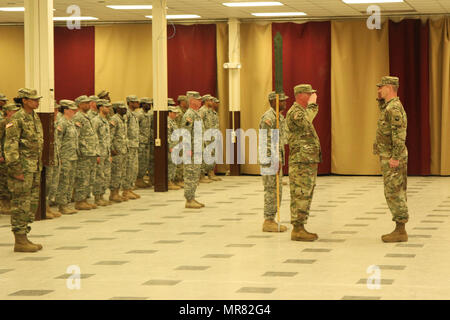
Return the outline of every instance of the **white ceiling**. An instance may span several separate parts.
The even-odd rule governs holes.
[[[202,19],[223,19],[230,18],[253,19],[252,12],[283,12],[299,11],[306,12],[309,18],[362,16],[366,14],[367,5],[348,5],[339,0],[279,0],[285,6],[250,8],[231,8],[223,6],[221,2],[244,1],[246,0],[167,0],[168,14],[195,14],[200,15]],[[144,15],[151,15],[151,10],[114,10],[106,7],[106,5],[131,4],[152,4],[153,0],[54,0],[55,16],[67,16],[66,7],[75,4],[81,7],[81,15],[98,17],[100,21],[148,21]],[[397,14],[450,14],[450,0],[404,0],[404,3],[379,4],[382,14],[390,15]],[[23,22],[23,12],[0,12],[0,23],[9,22]],[[17,6],[23,6],[24,0],[0,0],[0,7]]]

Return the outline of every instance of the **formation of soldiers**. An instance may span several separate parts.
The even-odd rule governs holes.
[[[290,204],[292,231],[290,240],[299,241],[314,241],[318,239],[318,234],[308,232],[305,228],[308,219],[317,177],[318,164],[322,161],[320,142],[313,124],[314,119],[318,113],[317,94],[310,84],[301,84],[294,87],[295,102],[286,114],[286,120],[280,113],[277,127],[277,119],[275,109],[276,92],[269,93],[269,100],[271,108],[264,113],[260,121],[259,129],[268,129],[268,140],[266,153],[270,155],[272,151],[272,129],[279,129],[281,133],[278,159],[284,160],[284,145],[288,143],[290,152],[289,157]],[[378,85],[378,101],[380,112],[373,152],[380,157],[381,170],[384,182],[385,197],[396,225],[394,231],[381,237],[383,242],[402,242],[409,241],[405,226],[409,219],[406,194],[407,184],[407,170],[408,152],[406,146],[407,118],[406,113],[397,95],[399,84],[399,77],[384,76]],[[278,182],[278,201],[277,197],[277,175],[280,182],[282,174],[281,161],[277,173],[264,174],[270,164],[261,163],[261,172],[263,176],[264,194],[264,217],[263,232],[284,232],[288,229],[274,220],[277,212],[277,203],[281,204],[282,184]],[[279,94],[279,112],[284,111],[288,97],[283,94]]]
[[[51,218],[121,202],[140,198],[134,189],[151,187],[154,182],[154,148],[152,99],[128,96],[125,102],[111,103],[108,91],[102,91],[96,96],[81,96],[74,100],[61,100],[55,114],[55,130],[54,165],[46,167],[48,203],[58,205],[59,213],[47,208],[47,216]],[[264,189],[264,232],[284,232],[288,229],[275,221],[282,194],[282,166],[284,162],[284,145],[289,144],[289,173],[291,202],[290,206],[292,230],[291,241],[316,241],[319,235],[305,230],[316,183],[318,165],[322,159],[320,141],[312,122],[318,113],[317,94],[310,84],[301,84],[294,87],[295,102],[284,117],[276,114],[276,92],[269,93],[270,109],[263,114],[259,127],[268,130],[266,156],[273,158],[271,153],[276,152],[276,171],[270,171],[271,164],[261,163]],[[42,249],[42,245],[32,243],[27,237],[39,203],[40,174],[42,169],[43,129],[36,110],[42,97],[33,89],[21,88],[13,103],[7,104],[8,99],[0,93],[0,196],[2,212],[11,214],[12,231],[15,237],[14,252],[35,252]],[[184,188],[185,208],[199,209],[206,206],[195,199],[196,188],[200,182],[209,183],[220,180],[214,173],[215,163],[206,163],[202,156],[203,150],[213,139],[204,142],[202,135],[196,135],[199,125],[202,130],[219,128],[218,111],[219,100],[208,94],[202,97],[197,91],[188,91],[185,96],[178,96],[178,106],[169,98],[168,128],[169,190]],[[392,233],[381,236],[383,242],[403,242],[409,240],[404,226],[409,219],[406,195],[408,153],[406,145],[407,115],[397,95],[400,80],[396,77],[385,76],[377,86],[380,115],[373,152],[380,157],[381,169],[384,180],[385,197],[397,227]],[[170,139],[177,128],[182,128],[190,134],[191,146],[186,152],[184,164],[174,163],[172,154],[178,141]],[[287,96],[279,94],[279,112],[285,111]],[[104,199],[107,189],[111,189],[109,200]],[[88,202],[91,192],[95,198],[94,204]],[[281,132],[279,139],[274,139],[273,132]],[[272,140],[277,141],[278,147],[272,148]],[[75,210],[68,206],[75,201]]]
[[[154,157],[153,100],[145,97],[141,98],[131,95],[126,98],[126,103],[122,101],[111,103],[108,92],[103,90],[96,96],[79,96],[75,101],[64,99],[55,107],[54,122],[54,160],[52,165],[46,167],[46,190],[47,202],[46,215],[48,219],[74,214],[81,210],[91,210],[125,201],[139,199],[140,195],[135,192],[136,188],[150,188],[154,183]],[[41,122],[36,112],[41,98],[35,89],[21,88],[13,103],[7,104],[8,100],[5,96],[0,94],[0,212],[11,215],[12,230],[16,240],[14,250],[21,252],[34,252],[42,249],[42,245],[31,243],[27,237],[39,204],[40,176],[42,169],[43,130]],[[199,170],[192,171],[190,165],[176,164],[172,161],[171,153],[178,142],[170,139],[175,129],[184,128],[193,133],[193,118],[200,121],[203,129],[218,128],[218,99],[208,94],[202,97],[198,92],[190,91],[185,95],[178,96],[178,107],[170,97],[168,101],[169,190],[178,190],[185,187],[186,208],[200,208],[205,206],[195,200],[195,190],[198,183],[209,183],[222,180],[214,175],[214,165],[197,165]],[[110,192],[109,200],[104,198],[108,188]],[[49,207],[55,205],[59,208],[55,212]],[[88,201],[92,194],[94,198],[93,202]],[[70,202],[74,202],[74,208],[70,207]],[[203,101],[204,106],[198,113]]]

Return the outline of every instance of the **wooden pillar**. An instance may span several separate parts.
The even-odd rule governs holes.
[[[44,133],[44,148],[42,158],[44,165],[50,165],[53,161],[54,126],[53,122],[54,102],[54,46],[53,23],[53,0],[25,0],[24,26],[25,38],[25,87],[36,89],[43,98],[40,101],[40,106],[37,111],[42,122]],[[40,201],[38,212],[36,214],[36,220],[45,219],[46,200],[45,169],[41,172]]]
[[[153,90],[154,112],[154,123],[155,149],[154,162],[155,160],[154,185],[155,192],[164,192],[168,191],[168,147],[167,142],[168,90],[167,61],[167,31],[166,10],[167,0],[153,0],[152,19],[152,39],[153,61]]]

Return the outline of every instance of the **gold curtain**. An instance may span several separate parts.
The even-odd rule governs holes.
[[[376,130],[379,111],[376,101],[377,93],[376,85],[382,76],[389,74],[389,52],[388,25],[386,21],[380,30],[369,30],[366,25],[366,21],[331,21],[331,87],[332,129],[332,173],[341,174],[378,174],[380,171],[378,158],[371,153]]]
[[[218,23],[216,26],[216,41],[217,45],[216,49],[217,59],[217,78],[218,98],[220,101],[219,112],[220,128],[224,139],[223,144],[224,148],[223,161],[224,164],[217,164],[217,172],[225,173],[229,169],[229,165],[226,165],[225,145],[226,141],[226,129],[229,125],[229,96],[228,71],[222,67],[224,63],[228,62],[228,23]]]
[[[126,96],[132,94],[142,97],[152,97],[153,87],[152,60],[152,28],[151,24],[120,24],[122,25],[100,26],[96,26],[95,31],[95,89],[97,94],[100,90],[105,89],[109,91],[112,101],[121,100],[125,100]]]
[[[431,138],[431,173],[434,175],[450,175],[450,18],[445,18],[435,21],[430,20],[430,63],[429,67],[430,73],[430,116]]]
[[[21,26],[0,26],[0,70],[2,71],[2,75],[0,78],[0,92],[4,94],[9,98],[9,102],[13,102],[12,99],[17,96],[17,90],[25,86],[25,68],[24,63],[25,59],[24,42],[24,28]]]
[[[260,118],[265,111],[269,108],[268,95],[272,90],[272,28],[271,23],[266,23],[262,24],[256,23],[243,23],[240,29],[241,42],[240,46],[242,70],[241,71],[241,126],[243,130],[254,129],[258,132]],[[249,141],[247,138],[246,149],[246,164],[241,165],[241,172],[249,174],[260,174],[260,167],[256,164],[248,164],[249,160]],[[257,150],[253,150],[250,152],[257,152]]]

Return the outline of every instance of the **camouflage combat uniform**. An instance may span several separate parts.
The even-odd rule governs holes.
[[[125,178],[123,184],[123,189],[128,190],[132,189],[136,180],[138,172],[138,160],[139,138],[139,125],[138,120],[135,114],[129,110],[127,112],[127,132],[128,150],[126,164],[126,171]]]
[[[28,225],[34,221],[35,214],[38,208],[39,201],[40,179],[40,174],[43,166],[41,157],[43,146],[43,131],[40,119],[36,112],[27,113],[22,109],[12,116],[6,127],[6,137],[4,147],[4,152],[9,174],[8,181],[8,186],[11,193],[11,223],[13,232],[19,234],[28,234],[32,228]],[[24,175],[24,181],[18,180],[14,176]]]
[[[306,109],[295,103],[289,110],[286,116],[286,123],[287,137],[290,149],[289,160],[289,172],[291,203],[291,222],[293,225],[306,224],[308,218],[316,182],[318,165],[322,160],[321,150],[319,138],[312,123],[318,112],[319,105],[315,104],[308,104]]]
[[[74,123],[73,120],[68,120],[63,116],[57,123],[56,130],[60,147],[60,157],[61,161],[59,183],[56,198],[56,203],[60,206],[64,206],[70,203],[71,201],[77,167],[79,149],[78,136],[78,132]]]
[[[127,129],[125,119],[126,115],[122,116],[117,113],[111,117],[110,124],[111,146],[111,150],[116,152],[118,154],[112,156],[111,172],[110,189],[113,190],[119,190],[122,186],[123,181],[126,173],[126,159],[128,150],[127,143]]]
[[[53,165],[46,166],[46,195],[49,202],[54,202],[56,195],[59,182],[60,170],[60,162],[61,164],[60,155],[60,143],[58,138],[57,127],[57,123],[55,120],[54,125],[54,142],[53,146],[54,150],[53,159]]]
[[[268,220],[273,220],[277,212],[277,207],[276,174],[264,174],[264,168],[267,170],[271,165],[271,163],[267,164],[261,164],[261,171],[264,188],[264,218]],[[263,152],[270,158],[272,154],[271,150],[272,146],[272,129],[276,129],[276,114],[275,109],[271,108],[262,115],[258,129],[263,129],[267,130],[267,145],[266,150],[260,150]],[[280,112],[279,123],[279,133],[278,137],[279,145],[279,157],[278,161],[281,166],[284,162],[284,145],[281,137],[283,136],[282,127],[285,120],[282,114]],[[282,193],[282,180],[283,174],[282,169],[276,173],[279,175],[279,202],[281,207]]]
[[[4,150],[5,136],[5,127],[8,121],[5,117],[0,120],[0,158],[3,158],[3,161],[0,161],[0,200],[10,200],[10,193],[8,189],[8,172],[6,163],[5,158]]]
[[[184,165],[185,164],[181,163],[177,165],[177,167],[175,177],[175,181],[180,182],[184,180],[183,175],[184,169]],[[185,112],[180,106],[176,106],[176,107],[179,111],[176,119],[178,129],[183,127],[183,117],[185,113]],[[182,151],[180,151],[180,156],[182,156]]]
[[[393,217],[393,221],[404,223],[408,222],[409,217],[407,203],[407,174],[408,152],[406,145],[407,123],[407,115],[398,97],[396,97],[384,103],[380,103],[380,110],[381,110],[376,133],[376,140],[374,144],[374,154],[380,156],[381,169],[384,181],[384,191],[386,200]],[[396,168],[390,168],[389,161],[391,158],[395,160],[399,160],[399,166]]]
[[[75,115],[73,119],[78,132],[79,152],[75,182],[75,192],[74,197],[76,202],[84,201],[87,199],[95,180],[95,173],[97,161],[99,145],[97,136],[93,128],[92,123],[88,116],[80,110]]]
[[[97,165],[95,183],[94,182],[93,192],[94,196],[101,196],[105,194],[108,187],[110,183],[110,172],[111,168],[110,164],[111,144],[110,128],[110,124],[106,117],[104,117],[99,114],[99,115],[92,119],[92,123],[94,131],[97,135],[99,143],[99,152],[100,161]]]
[[[150,149],[151,127],[151,122],[152,118],[151,115],[151,111],[145,112],[144,110],[135,111],[138,119],[139,125],[139,152],[138,150],[139,168],[137,178],[142,179],[149,170],[150,162]]]
[[[174,182],[176,174],[177,166],[172,160],[171,152],[170,150],[174,148],[178,143],[178,141],[172,141],[171,138],[172,133],[177,129],[178,129],[178,126],[175,119],[170,119],[172,118],[168,117],[168,125],[167,123],[168,131],[168,151],[169,149],[168,156],[168,179],[170,182]]]

